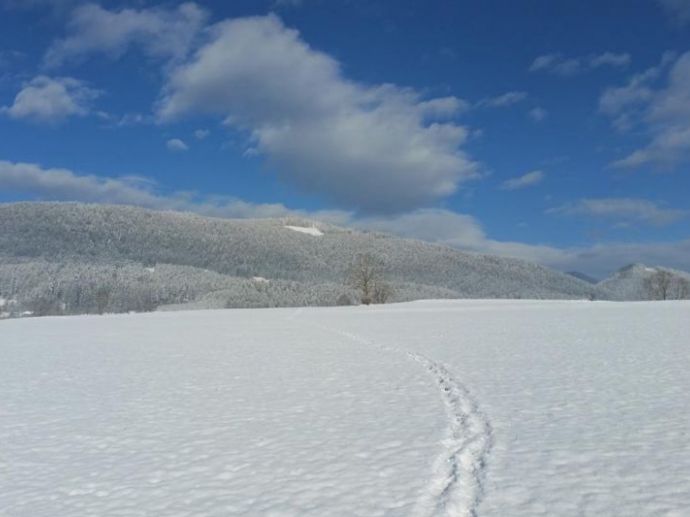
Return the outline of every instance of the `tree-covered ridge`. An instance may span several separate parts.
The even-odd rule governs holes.
[[[290,218],[233,220],[204,217],[188,213],[155,211],[133,207],[68,203],[0,203],[0,298],[21,300],[35,312],[53,313],[145,311],[165,305],[192,303],[216,307],[326,305],[358,300],[346,280],[354,260],[363,254],[373,255],[383,264],[385,279],[392,289],[391,302],[424,298],[607,298],[607,291],[560,272],[520,260],[473,253],[379,233],[357,231],[327,224]],[[297,232],[287,226],[315,228],[317,232]]]

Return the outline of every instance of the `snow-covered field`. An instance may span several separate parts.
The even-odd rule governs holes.
[[[9,320],[0,322],[0,516],[81,516],[376,515],[461,516],[690,515],[690,302],[627,303],[499,301],[434,301],[372,307],[210,311]]]

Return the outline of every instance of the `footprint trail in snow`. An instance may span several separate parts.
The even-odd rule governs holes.
[[[433,376],[439,388],[446,409],[448,424],[445,437],[442,442],[442,450],[434,462],[432,476],[413,513],[414,517],[475,517],[484,492],[483,485],[488,455],[493,442],[491,425],[488,419],[478,408],[477,404],[465,386],[457,380],[444,364],[415,353],[405,352],[389,346],[381,345],[357,335],[332,329],[321,327],[322,329],[342,335],[358,343],[376,347],[382,350],[397,354],[405,354],[408,358],[417,362]]]
[[[441,391],[447,414],[449,423],[443,443],[443,450],[434,463],[434,475],[427,487],[424,497],[419,501],[414,515],[421,516],[473,517],[477,515],[477,510],[483,494],[483,483],[487,457],[492,445],[492,433],[489,421],[478,409],[468,390],[452,376],[445,366],[418,354],[407,354],[424,366],[434,377]]]

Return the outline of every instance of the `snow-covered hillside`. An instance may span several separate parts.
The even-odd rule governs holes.
[[[15,298],[39,314],[99,312],[96,293],[100,289],[106,312],[119,312],[155,306],[191,302],[212,307],[276,305],[334,304],[349,292],[344,285],[349,268],[359,254],[373,254],[382,262],[395,302],[429,297],[577,299],[602,298],[597,287],[576,278],[533,263],[508,258],[470,253],[423,242],[289,218],[242,220],[210,218],[187,213],[155,211],[132,207],[65,203],[0,203],[0,297]],[[271,281],[257,290],[251,278],[261,277]],[[224,299],[217,303],[222,289]]]
[[[669,274],[666,298],[671,299],[690,299],[690,273],[668,268],[654,267],[641,264],[632,264],[622,268],[610,277],[602,281],[598,285],[602,290],[608,292],[613,300],[648,300],[658,299],[662,297],[650,283],[658,273]]]
[[[690,400],[690,354],[686,353],[690,302],[643,303],[500,301],[431,301],[369,307],[210,311],[0,321],[0,514],[11,516],[259,515],[470,516],[688,515],[690,511],[690,422],[686,416]]]

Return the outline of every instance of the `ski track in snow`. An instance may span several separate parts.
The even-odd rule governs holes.
[[[488,457],[493,441],[492,429],[488,418],[480,411],[476,402],[467,388],[457,380],[444,364],[416,353],[402,351],[392,347],[379,344],[357,335],[317,325],[321,329],[342,335],[357,343],[375,347],[387,352],[406,355],[410,359],[419,363],[433,376],[439,388],[446,409],[448,424],[445,437],[442,443],[442,450],[434,462],[432,477],[412,514],[416,517],[475,517],[484,492],[483,484]],[[296,318],[302,311],[297,311],[291,318]]]

